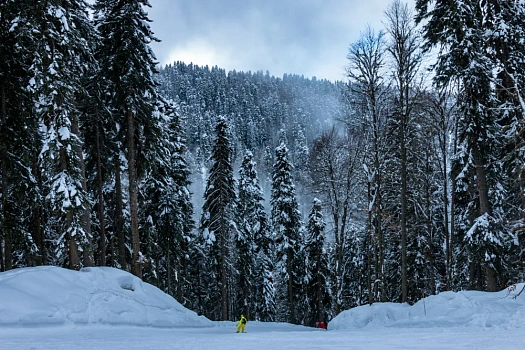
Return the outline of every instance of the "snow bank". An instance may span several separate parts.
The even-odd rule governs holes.
[[[525,293],[516,298],[513,297],[523,288],[523,284],[519,284],[515,291],[510,292],[506,290],[494,293],[474,291],[450,292],[443,292],[437,295],[428,297],[411,306],[407,304],[385,303],[378,303],[358,307],[342,312],[331,321],[328,326],[329,330],[345,329],[352,330],[367,328],[389,327],[410,328],[453,327],[493,328],[512,329],[525,328]]]
[[[57,267],[45,266],[40,267],[17,269],[0,273],[0,325],[26,326],[31,325],[52,325],[68,323],[81,324],[101,324],[170,327],[212,327],[213,322],[185,308],[174,299],[157,288],[124,271],[108,267],[84,268],[78,272]]]

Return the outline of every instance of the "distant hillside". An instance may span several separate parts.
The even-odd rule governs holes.
[[[199,161],[206,162],[214,136],[212,131],[217,115],[226,115],[232,126],[232,142],[237,153],[247,149],[253,150],[257,156],[263,157],[268,148],[271,154],[278,143],[279,131],[284,125],[288,146],[293,153],[307,145],[324,130],[332,126],[334,120],[342,117],[342,110],[340,106],[341,94],[344,84],[339,82],[335,83],[325,80],[308,79],[298,75],[284,75],[282,79],[270,76],[268,72],[246,72],[226,71],[217,67],[200,66],[178,62],[167,66],[160,72],[161,94],[181,105],[181,113],[186,120],[189,149]]]

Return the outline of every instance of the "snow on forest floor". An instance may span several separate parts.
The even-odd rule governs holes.
[[[405,304],[379,303],[344,311],[330,322],[328,331],[282,323],[247,322],[246,334],[235,334],[235,322],[212,322],[186,309],[173,299],[151,285],[144,283],[128,273],[110,268],[88,268],[78,272],[52,267],[37,267],[0,273],[0,349],[17,350],[94,349],[98,350],[139,349],[245,349],[253,350],[292,349],[313,349],[459,349],[525,349],[525,293],[517,298],[512,298],[523,285],[518,286],[517,291],[510,293],[506,290],[496,293],[470,292],[447,292],[432,296],[411,306]]]

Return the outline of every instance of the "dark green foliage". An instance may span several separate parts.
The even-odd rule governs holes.
[[[278,276],[277,287],[278,311],[281,320],[286,320],[291,323],[298,323],[302,318],[303,312],[302,296],[303,280],[301,275],[304,271],[304,261],[300,257],[303,241],[301,217],[298,207],[295,191],[295,187],[292,180],[292,166],[288,158],[288,150],[285,144],[276,147],[274,169],[272,177],[271,212],[271,222],[275,238],[276,266]]]
[[[264,199],[257,177],[252,151],[247,151],[245,155],[239,171],[238,190],[237,221],[238,234],[237,239],[237,250],[238,254],[237,269],[239,276],[237,301],[238,299],[237,313],[246,315],[250,319],[269,321],[274,320],[275,310],[275,298],[272,274],[273,266],[271,258],[272,250],[272,240],[263,203]]]
[[[200,225],[200,232],[202,236],[200,240],[202,245],[200,249],[203,254],[203,263],[202,278],[205,283],[200,286],[204,288],[200,294],[206,294],[208,298],[204,306],[206,316],[214,320],[226,320],[231,318],[229,307],[230,302],[228,298],[229,280],[232,275],[232,242],[237,233],[234,222],[236,201],[235,182],[233,178],[232,157],[232,149],[228,136],[228,126],[225,118],[220,117],[216,125],[216,138],[211,157],[212,165],[210,171],[204,196],[205,200],[202,210],[203,212]]]
[[[306,298],[308,302],[307,307],[308,316],[307,316],[304,324],[314,326],[316,322],[327,322],[331,313],[331,303],[330,286],[329,282],[331,273],[329,267],[328,256],[325,249],[325,224],[322,212],[321,202],[315,197],[313,204],[308,220],[306,231],[307,236],[305,245],[307,274],[306,275],[305,288]]]

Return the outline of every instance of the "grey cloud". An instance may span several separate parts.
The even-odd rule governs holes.
[[[377,28],[381,28],[383,12],[391,1],[385,0],[150,0],[152,8],[147,9],[153,22],[151,26],[156,35],[163,42],[152,45],[159,61],[163,64],[176,60],[192,61],[198,64],[218,65],[228,70],[268,70],[275,75],[286,73],[301,74],[334,80],[343,78],[344,68],[348,45],[357,39],[360,33],[368,23]]]

